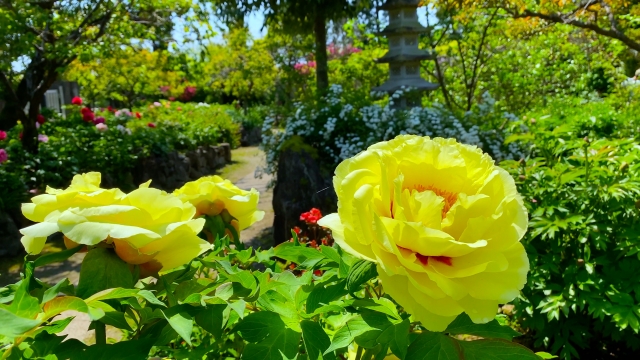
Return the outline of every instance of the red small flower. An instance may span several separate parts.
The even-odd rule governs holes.
[[[93,122],[95,125],[100,124],[102,123],[103,125],[106,121],[106,119],[104,117],[100,116],[98,117],[96,117],[93,121]]]
[[[74,105],[82,105],[83,102],[81,98],[76,96],[72,98],[71,103]]]
[[[319,209],[315,208],[313,208],[308,212],[304,212],[306,213],[301,214],[300,219],[302,221],[304,221],[309,224],[316,224],[318,220],[322,218],[322,215]]]
[[[39,123],[41,125],[45,123],[46,122],[46,118],[41,114],[38,114],[37,117],[37,123]]]
[[[5,140],[7,137],[7,133],[5,131],[1,131],[0,129],[0,141]]]
[[[88,113],[92,113],[92,110],[91,109],[87,107],[83,107],[82,109],[81,107],[80,113],[84,115]]]
[[[323,272],[323,271],[319,269],[314,271],[314,275],[318,276],[322,276]]]
[[[294,232],[298,235],[300,235],[302,231],[298,226],[295,226],[293,229]]]
[[[316,240],[312,240],[309,244],[312,248],[317,248],[318,246]]]
[[[295,270],[296,266],[295,262],[294,264],[293,262],[292,265],[291,263],[289,267],[290,269],[291,270]]]
[[[108,106],[107,109],[108,112],[110,112],[114,113],[116,111],[112,106]]]
[[[149,122],[148,125],[149,128],[156,128],[156,124],[152,122]]]
[[[136,118],[140,119],[142,118],[142,114],[138,112],[135,112],[135,114]]]

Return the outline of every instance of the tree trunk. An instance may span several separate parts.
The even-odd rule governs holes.
[[[55,81],[58,76],[56,63],[45,59],[40,53],[37,53],[32,60],[26,69],[23,77],[15,90],[16,102],[5,107],[0,115],[0,129],[8,129],[16,125],[20,121],[23,126],[22,140],[24,148],[31,153],[36,153],[38,145],[36,123],[42,101],[45,93]],[[26,115],[23,109],[29,104]]]
[[[317,90],[319,95],[325,94],[329,86],[328,71],[328,59],[326,45],[327,47],[327,40],[326,19],[324,11],[321,8],[316,13],[314,28],[315,42],[316,77],[317,83]]]

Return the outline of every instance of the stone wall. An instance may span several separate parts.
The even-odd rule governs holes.
[[[174,152],[166,154],[154,155],[141,159],[137,167],[131,172],[130,177],[135,184],[140,184],[152,179],[152,187],[168,191],[172,191],[190,181],[195,180],[203,176],[215,174],[216,170],[231,162],[231,149],[229,144],[224,143],[217,146],[202,146],[192,151],[181,153]],[[22,215],[19,208],[6,211],[0,210],[0,256],[15,256],[23,251],[20,241],[21,235],[18,230],[30,224]],[[113,187],[108,174],[104,174],[102,186],[106,188]]]

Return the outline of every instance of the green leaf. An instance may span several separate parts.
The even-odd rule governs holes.
[[[454,359],[477,360],[491,359],[494,360],[540,360],[531,350],[518,344],[501,339],[496,339],[469,341],[459,341],[442,333],[424,332],[417,337],[409,347],[405,360],[449,360]]]
[[[262,340],[271,333],[285,327],[284,323],[281,319],[278,314],[270,311],[261,311],[250,314],[237,324],[234,329],[235,332],[239,332],[245,341],[256,343]]]
[[[125,314],[121,312],[117,311],[108,311],[110,312],[105,312],[104,316],[103,316],[98,320],[103,323],[117,328],[122,329],[129,331],[133,331],[130,325],[126,320]]]
[[[325,354],[331,351],[346,347],[353,342],[357,338],[358,344],[364,347],[373,347],[378,344],[377,340],[380,335],[392,324],[384,314],[367,310],[362,310],[361,314],[351,319],[335,333],[330,347],[325,352]]]
[[[88,359],[95,360],[110,360],[114,359],[123,360],[136,360],[147,359],[152,346],[154,345],[153,339],[143,339],[139,340],[133,340],[120,342],[113,344],[88,346],[84,351],[77,351],[73,353],[71,360],[84,360]]]
[[[307,314],[313,313],[317,309],[324,305],[327,305],[331,302],[343,296],[348,294],[348,291],[345,289],[346,281],[341,281],[335,284],[327,286],[319,284],[312,290],[307,299],[306,306],[306,310]]]
[[[228,317],[228,315],[225,316],[225,310],[227,309],[227,305],[219,304],[215,304],[213,305],[208,305],[205,309],[198,312],[195,317],[195,322],[205,330],[213,335],[216,340],[219,340],[222,336],[224,326]]]
[[[138,296],[142,297],[144,299],[149,303],[155,305],[165,307],[167,306],[163,302],[156,298],[156,297],[151,291],[147,290],[141,290],[138,292]]]
[[[181,305],[179,306],[173,307],[163,311],[164,316],[170,325],[178,334],[184,340],[191,346],[191,336],[193,329],[193,320],[190,314],[186,310],[188,309]]]
[[[86,302],[89,303],[96,301],[102,301],[112,299],[116,299],[133,297],[138,295],[139,289],[134,289],[112,288],[114,289],[109,289],[98,292],[86,299]]]
[[[284,295],[274,290],[270,290],[259,297],[258,304],[260,307],[279,314],[280,315],[285,318],[298,319],[297,311],[295,303],[293,299],[285,297]]]
[[[540,357],[540,358],[545,360],[548,359],[554,359],[559,357],[554,355],[553,355],[546,352],[536,352],[535,354]]]
[[[86,245],[82,245],[74,248],[45,255],[39,257],[35,260],[33,262],[34,267],[39,267],[55,263],[64,261],[82,249]]]
[[[228,303],[228,306],[232,309],[238,314],[241,319],[244,318],[244,312],[246,307],[246,303],[243,299],[231,302]]]
[[[51,334],[55,334],[60,332],[64,330],[75,317],[76,316],[71,316],[66,318],[59,320],[51,322],[49,325],[43,326],[43,330],[48,333]]]
[[[88,313],[89,311],[88,307],[84,300],[77,297],[64,296],[62,297],[58,297],[46,303],[43,307],[44,313],[45,311],[44,319],[48,319],[57,315],[65,311],[72,310],[85,313]]]
[[[51,300],[56,297],[59,293],[69,288],[73,289],[73,287],[69,281],[69,279],[65,278],[52,287],[46,290],[44,293],[41,303],[43,304]]]
[[[353,264],[347,277],[346,284],[347,290],[352,294],[359,290],[361,285],[376,277],[377,275],[377,271],[375,263],[364,260],[360,260]]]
[[[379,344],[388,345],[393,353],[402,360],[406,357],[407,351],[409,344],[409,337],[410,323],[409,319],[406,319],[400,323],[390,326],[381,333],[377,340]]]
[[[0,307],[0,335],[2,335],[10,338],[14,338],[23,335],[24,333],[41,324],[41,321],[33,319],[24,318],[17,315],[4,308]]]
[[[515,337],[522,335],[510,327],[501,325],[495,319],[485,324],[477,324],[473,323],[468,315],[464,313],[462,313],[449,325],[445,331],[445,333],[449,333],[455,335],[465,334],[466,335],[472,335],[487,338],[499,338],[511,341]]]
[[[317,263],[327,258],[323,253],[315,249],[303,246],[296,246],[292,243],[288,242],[279,245],[275,249],[275,256],[296,263],[299,267],[309,269],[313,268]]]
[[[458,346],[456,340],[441,333],[424,332],[409,346],[405,360],[440,360],[463,359],[462,349]]]
[[[486,339],[488,340],[466,341],[457,341],[463,351],[464,357],[465,359],[474,360],[491,359],[502,360],[539,360],[538,356],[529,349],[519,344],[501,339]]]
[[[248,344],[243,351],[242,356],[243,359],[259,360],[273,360],[294,359],[298,351],[301,334],[285,327],[278,331],[272,333],[260,343],[256,344]]]
[[[81,298],[86,298],[106,289],[117,288],[123,288],[128,289],[133,288],[133,278],[129,268],[128,264],[121,260],[111,249],[101,248],[94,248],[88,252],[82,263],[79,282],[76,294]]]
[[[257,282],[255,278],[249,270],[244,270],[237,273],[227,275],[229,281],[238,283],[247,289],[251,290],[252,294],[256,290],[257,286]]]
[[[330,339],[318,322],[306,320],[299,323],[302,331],[303,340],[309,360],[331,360],[336,359],[335,355],[332,351],[323,356],[325,351],[329,348],[331,341]]]
[[[345,306],[350,305],[358,309],[366,309],[383,313],[390,316],[398,321],[402,320],[401,316],[398,313],[396,305],[388,299],[384,298],[378,299],[359,299],[345,302]]]
[[[27,318],[34,318],[40,311],[40,303],[38,299],[30,295],[29,290],[32,279],[29,273],[33,271],[25,270],[25,277],[16,291],[11,305],[7,309],[17,316]]]

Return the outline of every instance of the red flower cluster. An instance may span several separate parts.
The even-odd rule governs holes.
[[[73,97],[71,101],[71,104],[81,106],[83,102],[81,98],[76,96],[77,97]]]
[[[81,113],[82,115],[83,121],[88,122],[93,122],[95,118],[95,115],[91,109],[87,107],[85,107],[81,109]]]
[[[0,129],[0,141],[5,140],[7,137],[7,133],[5,131],[1,131]]]
[[[115,113],[116,111],[116,109],[109,105],[107,108],[107,111],[111,113]]]
[[[37,123],[41,125],[45,123],[46,122],[46,118],[41,114],[38,114],[37,117]]]
[[[309,211],[301,214],[300,219],[301,221],[305,221],[308,224],[316,224],[318,220],[322,219],[322,215],[319,209],[315,208],[313,208]]]
[[[147,126],[150,128],[156,128],[156,124],[152,122],[149,122]]]

